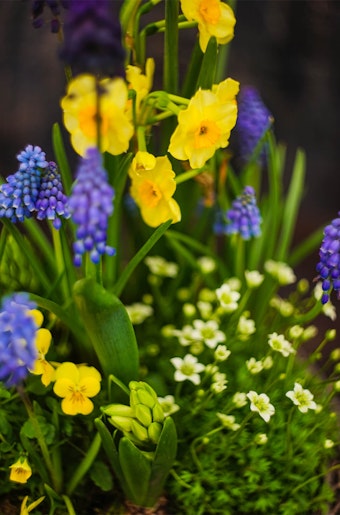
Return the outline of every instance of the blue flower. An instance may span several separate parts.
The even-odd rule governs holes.
[[[110,11],[110,5],[109,0],[70,0],[66,18],[64,25],[64,43],[59,56],[71,67],[74,74],[87,73],[95,75],[99,74],[105,76],[124,76],[124,64],[125,52],[122,45],[122,41],[121,28],[119,22]]]
[[[45,6],[48,6],[50,10],[52,15],[52,19],[50,19],[50,27],[52,33],[58,33],[60,29],[60,23],[59,19],[61,12],[60,6],[61,7],[67,8],[70,0],[32,0],[32,5],[31,9],[32,17],[33,21],[32,22],[34,28],[40,28],[44,23],[43,14]]]
[[[36,202],[37,218],[39,220],[47,219],[52,220],[53,226],[58,230],[61,226],[61,222],[60,217],[67,219],[70,215],[67,204],[68,200],[66,196],[63,192],[63,188],[60,175],[58,171],[55,162],[49,162],[45,173],[42,178],[38,198]]]
[[[8,218],[13,222],[22,221],[26,218],[30,218],[35,210],[35,204],[38,197],[41,181],[41,170],[47,167],[48,163],[45,159],[45,153],[37,146],[28,145],[23,151],[18,154],[17,158],[20,164],[19,170],[12,175],[8,176],[5,183],[0,186],[0,217],[4,217]]]
[[[69,201],[69,209],[71,213],[72,219],[77,226],[76,235],[77,239],[73,246],[75,254],[74,263],[76,266],[80,266],[82,261],[82,255],[89,252],[91,261],[96,264],[100,262],[100,256],[104,254],[111,256],[115,254],[115,249],[106,245],[108,222],[109,217],[113,211],[114,189],[108,184],[107,173],[102,164],[102,158],[100,152],[95,148],[91,148],[87,150],[86,157],[81,159],[77,174],[77,179],[73,187]]]
[[[259,141],[273,121],[272,115],[263,102],[256,88],[249,86],[243,86],[238,96],[238,116],[235,128],[235,135],[237,139],[238,151],[240,158],[244,161],[249,161]],[[257,160],[261,165],[265,165],[266,161],[266,148],[264,145]]]
[[[243,240],[247,240],[251,238],[260,235],[261,231],[260,227],[262,220],[259,209],[256,202],[255,191],[251,186],[246,186],[243,191],[243,193],[234,200],[232,204],[232,208],[226,212],[227,223],[224,228],[225,234],[232,234],[239,233]]]
[[[319,253],[320,260],[316,267],[318,274],[318,278],[322,279],[322,285],[323,295],[321,299],[322,304],[326,304],[328,302],[331,290],[333,289],[338,292],[338,296],[340,296],[340,218],[335,218],[324,230],[324,236]]]
[[[0,313],[0,380],[5,382],[6,386],[18,385],[25,379],[28,374],[28,369],[32,369],[37,358],[37,351],[35,343],[37,327],[34,317],[29,314],[29,310],[36,308],[35,302],[30,301],[27,293],[17,293],[5,298],[3,301]]]

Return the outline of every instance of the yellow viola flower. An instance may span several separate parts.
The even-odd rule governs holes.
[[[21,456],[16,462],[9,467],[10,469],[10,475],[9,479],[14,482],[25,484],[32,474],[32,470],[30,466],[26,457]]]
[[[100,137],[101,151],[117,155],[127,151],[133,132],[133,126],[127,113],[128,87],[122,78],[104,79],[97,84],[94,75],[79,75],[69,83],[67,94],[61,101],[63,112],[64,125],[71,135],[71,142],[76,152],[84,156],[87,148],[97,146],[97,123],[99,117],[101,126]],[[99,114],[97,108],[99,102]]]
[[[65,414],[72,415],[82,414],[87,415],[93,411],[94,406],[90,398],[98,394],[100,390],[101,375],[94,367],[83,365],[78,366],[70,362],[65,362],[60,365],[56,371],[54,388],[53,389],[56,395],[62,398],[61,408]]]
[[[192,20],[197,21],[199,32],[199,43],[202,51],[205,52],[209,40],[211,36],[216,37],[217,43],[220,44],[226,44],[234,37],[234,28],[236,21],[234,14],[230,6],[220,0],[181,0],[181,6],[184,16],[190,21]]]
[[[145,74],[143,74],[141,68],[132,65],[128,65],[126,69],[126,78],[130,88],[136,91],[136,108],[137,112],[139,111],[141,102],[145,96],[149,93],[152,87],[155,64],[153,58],[148,58],[146,62],[145,69]]]
[[[172,218],[172,223],[180,222],[181,217],[181,212],[178,204],[172,197],[176,189],[175,174],[172,169],[170,161],[166,156],[156,157],[146,152],[137,152],[129,171],[131,182],[130,194],[140,208],[142,217],[145,223],[151,227],[155,227]]]
[[[230,132],[236,123],[237,117],[237,110],[236,95],[239,89],[239,82],[229,78],[219,84],[214,86],[212,90],[205,90],[199,89],[191,99],[187,108],[181,111],[178,116],[178,125],[171,137],[168,150],[177,160],[189,160],[191,168],[200,168],[212,157],[217,149],[227,147],[229,143]]]
[[[37,348],[38,353],[38,357],[32,370],[30,370],[33,374],[37,375],[41,375],[41,380],[43,384],[47,387],[55,378],[55,369],[45,358],[50,346],[52,338],[50,331],[44,328],[40,328],[36,334],[36,339],[35,343]]]

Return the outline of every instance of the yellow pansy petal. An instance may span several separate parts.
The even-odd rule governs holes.
[[[41,380],[43,385],[47,387],[51,382],[55,380],[55,370],[51,364],[45,360],[44,359],[41,363],[42,367]]]
[[[41,326],[43,322],[43,315],[39,310],[35,309],[31,310],[29,310],[29,315],[31,315],[34,319],[35,322],[38,327],[42,327]]]
[[[64,413],[70,415],[74,415],[81,414],[86,415],[92,412],[94,406],[92,401],[86,397],[78,393],[78,395],[70,395],[63,399],[61,405],[62,409]]]
[[[82,393],[87,397],[92,397],[98,394],[100,390],[101,386],[100,387],[100,382],[97,378],[91,377],[84,377],[79,383],[79,388]]]
[[[75,387],[75,383],[71,379],[65,378],[57,378],[58,370],[56,372],[56,380],[53,389],[56,395],[63,398],[63,397],[67,397],[70,393],[70,391],[73,391]]]
[[[52,336],[50,331],[44,328],[40,328],[36,333],[36,337],[35,344],[38,351],[38,352],[44,356],[46,355],[49,349],[52,337]]]
[[[60,379],[61,378],[71,379],[74,383],[77,383],[79,379],[79,372],[78,368],[74,363],[70,362],[64,362],[58,367],[56,375],[56,380]]]

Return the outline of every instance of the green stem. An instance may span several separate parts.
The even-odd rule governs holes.
[[[70,295],[68,286],[67,282],[67,278],[65,274],[65,268],[64,264],[62,247],[60,235],[59,231],[57,230],[51,225],[51,231],[53,240],[54,252],[56,263],[57,272],[61,277],[61,286],[63,297],[63,301],[69,299]]]
[[[70,496],[93,463],[99,451],[101,444],[101,439],[99,433],[96,433],[91,445],[82,461],[71,478],[68,485],[67,492]]]
[[[53,465],[48,447],[41,429],[40,425],[36,416],[32,405],[27,395],[21,386],[17,388],[20,396],[23,402],[30,420],[34,428],[35,435],[42,453],[43,458],[49,472],[53,487],[56,492],[60,492],[62,486],[61,483],[61,479],[56,472],[55,468]]]
[[[178,24],[179,4],[178,0],[165,0],[165,26],[164,49],[163,60],[164,64],[163,71],[163,89],[169,93],[177,93],[178,87]]]
[[[76,511],[75,511],[71,501],[70,499],[67,495],[63,495],[62,497],[64,501],[65,505],[66,506],[68,511],[68,515],[76,515]]]

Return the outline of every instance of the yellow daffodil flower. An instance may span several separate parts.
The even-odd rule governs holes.
[[[236,21],[234,14],[229,5],[219,0],[181,0],[181,7],[184,15],[189,21],[193,20],[198,22],[199,36],[199,43],[202,51],[205,52],[209,40],[211,36],[216,37],[217,43],[220,44],[226,44],[234,37],[234,28]]]
[[[79,75],[69,83],[66,97],[62,98],[61,105],[64,113],[63,117],[65,126],[71,135],[71,142],[76,152],[83,156],[88,148],[97,145],[97,132],[98,121],[100,121],[100,143],[102,152],[106,151],[114,155],[127,151],[133,132],[133,126],[127,113],[128,89],[126,84],[122,78],[107,79],[101,80],[97,85],[95,76],[89,75]]]
[[[93,402],[88,398],[93,397],[99,393],[100,387],[101,376],[97,369],[84,365],[77,366],[73,363],[69,362],[65,362],[60,365],[56,371],[54,390],[56,395],[63,398],[61,405],[62,410],[65,414],[72,415],[81,414],[86,415],[92,412],[94,407]]]
[[[145,69],[145,75],[139,67],[131,65],[128,65],[126,71],[126,79],[129,84],[129,88],[133,89],[136,93],[136,110],[138,114],[140,108],[140,104],[143,99],[150,91],[152,86],[155,64],[153,58],[148,58],[146,62]]]
[[[137,152],[129,171],[129,174],[132,181],[130,191],[131,195],[139,207],[141,211],[142,218],[146,224],[152,227],[156,227],[171,218],[173,223],[179,222],[181,218],[181,214],[179,206],[172,197],[176,189],[175,174],[172,169],[170,161],[166,156],[160,157],[156,157],[146,152]]]
[[[230,132],[236,123],[237,115],[237,105],[235,97],[239,89],[239,82],[229,78],[219,84],[214,86],[212,90],[205,90],[199,89],[191,99],[187,108],[181,111],[178,116],[178,125],[171,137],[168,151],[177,159],[182,160],[188,159],[192,168],[199,168],[203,166],[207,160],[211,158],[217,149],[227,147],[229,143]]]
[[[26,457],[21,456],[16,462],[9,467],[11,470],[9,479],[14,482],[25,484],[32,474],[32,470],[30,466]]]

